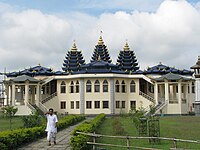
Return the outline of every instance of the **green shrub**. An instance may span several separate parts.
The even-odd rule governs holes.
[[[72,135],[73,135],[70,140],[70,144],[74,150],[87,150],[91,148],[87,145],[87,143],[86,142],[90,140],[90,137],[86,135],[77,134],[76,132],[78,131],[79,132],[91,133],[95,131],[101,124],[105,118],[105,114],[100,114],[93,119],[93,120],[86,122],[83,123],[78,126],[72,131]]]
[[[34,113],[27,116],[23,116],[22,119],[23,123],[25,128],[30,128],[38,126],[41,126],[42,125],[43,117],[40,115],[38,110],[37,109]]]
[[[6,131],[0,132],[0,145],[0,149],[3,150],[2,146],[3,147],[10,150],[15,149],[19,146],[29,142],[34,141],[40,138],[45,136],[46,134],[45,130],[46,126],[47,125],[42,125],[38,127],[37,127],[21,129],[14,130],[10,131]],[[80,116],[70,115],[66,117],[60,120],[59,119],[58,126],[58,130],[60,130],[69,126],[70,125],[75,124],[75,123],[85,119],[85,117],[84,116]]]
[[[0,149],[3,150],[8,150],[8,149],[6,145],[2,143],[0,143]]]

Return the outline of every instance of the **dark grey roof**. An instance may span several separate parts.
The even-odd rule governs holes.
[[[186,80],[190,80],[190,79],[183,77],[177,74],[171,73],[171,72],[167,74],[155,79],[157,81],[163,81],[164,79],[169,80],[178,80],[182,79]]]
[[[13,80],[12,78],[11,81],[18,82],[23,82],[27,81],[32,82],[38,82],[40,81],[32,77],[26,75],[22,75],[17,77],[16,76]]]

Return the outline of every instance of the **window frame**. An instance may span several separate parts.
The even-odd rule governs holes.
[[[95,93],[99,93],[100,91],[100,84],[99,80],[96,80],[94,84],[94,91]]]
[[[92,91],[92,84],[90,80],[87,80],[86,85],[86,93],[91,93]],[[88,89],[88,87],[89,87],[89,88]]]
[[[92,101],[86,101],[86,109],[92,109]],[[89,106],[91,107],[88,107]]]
[[[108,82],[109,81],[105,80],[103,82],[103,92],[108,92],[108,87],[109,89],[108,85]]]
[[[130,85],[130,93],[135,93],[136,91],[136,85],[134,80],[131,80]]]
[[[60,85],[60,92],[61,94],[65,94],[66,92],[66,85],[65,81],[62,81]]]
[[[102,106],[103,109],[109,109],[109,101],[107,100],[102,101],[103,105]],[[105,106],[105,104],[106,104],[106,105]]]
[[[66,109],[66,101],[61,101],[60,104],[60,109]],[[64,106],[64,107],[63,108],[63,106]]]

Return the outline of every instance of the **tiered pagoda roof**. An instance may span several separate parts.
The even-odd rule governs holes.
[[[50,68],[43,67],[39,64],[38,66],[27,68],[29,69],[25,69],[21,71],[8,73],[5,75],[8,77],[15,77],[23,75],[32,76],[32,77],[37,76],[50,76],[54,74],[53,70]]]
[[[135,55],[134,51],[130,50],[128,43],[126,41],[125,47],[124,45],[124,50],[122,51],[120,51],[117,61],[117,63],[116,63],[119,67],[119,69],[125,71],[127,73],[137,73],[139,68],[136,56]]]
[[[103,60],[109,63],[113,62],[112,61],[109,54],[107,47],[104,43],[101,35],[98,42],[98,43],[95,47],[93,55],[91,58],[91,62],[92,62],[99,59],[100,56],[101,60]]]
[[[68,53],[66,55],[63,65],[62,70],[68,73],[73,73],[71,72],[79,71],[81,66],[81,65],[85,64],[85,61],[81,52],[81,51],[78,50],[76,46],[75,41],[70,51],[68,51]]]
[[[159,64],[155,66],[151,67],[149,67],[146,71],[145,69],[144,74],[157,74],[161,75],[171,73],[183,75],[192,75],[193,73],[192,71],[184,69],[183,70],[177,69],[174,67],[167,66],[162,64],[162,63]]]

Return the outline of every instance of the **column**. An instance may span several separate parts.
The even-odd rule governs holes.
[[[196,78],[195,81],[195,102],[198,102],[199,104],[200,100],[200,78]]]
[[[184,94],[185,97],[184,98],[186,99],[186,103],[189,104],[188,89],[188,83],[184,85],[184,92],[185,96]]]
[[[155,105],[158,105],[158,85],[159,84],[155,83],[154,88],[154,93]]]
[[[12,95],[12,89],[10,85],[8,87],[8,97],[7,95],[8,100],[7,105],[11,105]]]
[[[84,114],[85,112],[85,90],[84,79],[80,79],[80,114]]]
[[[165,80],[165,102],[168,101],[169,103],[169,85],[167,80]]]
[[[15,91],[16,93],[15,88],[15,83],[12,83],[12,92],[11,105],[14,106],[15,104]]]
[[[110,78],[110,110],[111,114],[115,114],[115,100],[114,87],[114,79],[112,78]],[[127,102],[128,102],[128,101],[127,100]]]
[[[26,106],[29,101],[29,82],[27,82],[29,81],[25,82],[25,99],[24,102]]]
[[[181,106],[182,94],[182,89],[181,86],[182,88],[181,81],[182,80],[179,80],[178,83],[178,102]]]
[[[37,106],[39,106],[40,96],[40,84],[38,82],[36,89],[36,98],[35,102]]]
[[[35,104],[35,85],[31,87],[31,95],[32,93],[31,97],[32,95],[32,99],[31,103],[34,104]]]

